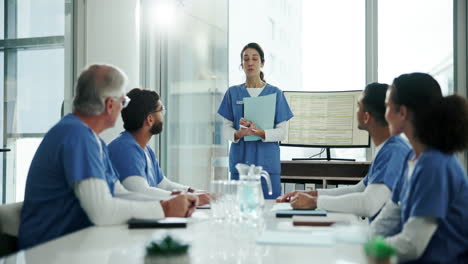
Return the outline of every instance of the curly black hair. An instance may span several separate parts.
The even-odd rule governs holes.
[[[156,92],[148,90],[138,88],[134,88],[126,95],[130,98],[130,102],[127,107],[124,108],[121,113],[124,125],[126,131],[133,132],[139,129],[143,126],[144,121],[148,115],[156,110],[160,103],[159,102],[160,97]]]
[[[398,106],[405,106],[412,112],[412,120],[415,130],[415,137],[424,144],[446,153],[452,153],[466,149],[468,146],[468,104],[467,99],[458,95],[443,96],[439,84],[431,75],[424,73],[412,73],[401,75],[393,80],[391,101]]]

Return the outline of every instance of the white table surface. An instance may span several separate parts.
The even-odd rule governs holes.
[[[68,235],[10,256],[0,260],[0,264],[15,263],[19,264],[26,263],[30,264],[39,263],[64,263],[68,264],[79,263],[144,263],[145,245],[155,237],[167,232],[191,242],[190,254],[191,264],[205,263],[252,263],[259,264],[266,263],[270,264],[319,263],[335,263],[339,264],[366,263],[365,258],[361,244],[339,239],[342,234],[356,226],[363,227],[355,216],[343,214],[329,213],[330,217],[341,217],[353,221],[354,225],[346,227],[293,227],[291,218],[275,218],[270,209],[273,203],[269,200],[266,205],[264,224],[255,227],[238,224],[230,224],[225,221],[211,219],[209,210],[198,210],[185,229],[134,229],[130,230],[125,226],[91,227]],[[275,230],[293,232],[316,232],[329,233],[339,238],[330,246],[299,246],[277,245],[263,245],[256,243],[256,239],[265,231]]]

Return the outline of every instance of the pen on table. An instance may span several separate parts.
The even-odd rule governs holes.
[[[189,204],[188,209],[185,215],[185,217],[188,217],[192,214],[196,207],[196,200],[192,200],[188,202],[190,202],[190,206]],[[191,211],[192,209],[192,213]]]

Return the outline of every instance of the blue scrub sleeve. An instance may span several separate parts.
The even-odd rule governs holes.
[[[409,217],[435,217],[441,219],[446,217],[448,205],[448,195],[449,195],[447,179],[449,178],[445,169],[445,164],[441,164],[429,159],[424,160],[419,160],[418,163],[421,162],[425,163],[416,165],[415,172],[411,177],[417,177],[409,190],[410,194],[406,205],[410,208],[409,213]],[[421,166],[419,172],[417,170],[419,166]]]
[[[366,174],[366,176],[362,179],[364,180],[362,180],[365,186],[369,185],[368,184],[368,174]]]
[[[129,146],[125,144],[126,148],[113,148],[111,152],[110,158],[112,163],[119,175],[120,182],[123,182],[127,177],[132,176],[140,176],[145,177],[146,173],[146,158],[144,152],[138,145],[133,145]]]
[[[96,139],[93,134],[87,133],[83,133],[86,135],[77,135],[73,133],[63,145],[63,161],[66,178],[68,184],[71,188],[77,182],[91,177],[100,178],[106,181],[105,174],[105,168],[101,158],[101,153]]]
[[[278,93],[277,91],[276,111],[275,118],[275,125],[288,120],[292,118],[293,114],[285,97],[283,92],[279,91]]]
[[[227,92],[225,94],[220,106],[218,110],[218,114],[230,121],[234,122],[234,119],[232,102],[231,89],[233,88],[229,88]]]

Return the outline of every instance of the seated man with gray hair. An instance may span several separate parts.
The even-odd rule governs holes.
[[[76,87],[76,95],[73,102],[73,113],[67,115],[46,133],[32,161],[27,178],[24,203],[22,210],[18,242],[18,248],[24,249],[93,225],[104,225],[123,224],[131,218],[161,218],[166,216],[189,217],[195,209],[197,197],[189,195],[180,195],[166,201],[157,201],[140,195],[140,200],[119,199],[115,196],[132,194],[123,188],[109,158],[107,147],[102,139],[98,135],[106,129],[114,126],[117,117],[130,100],[125,96],[126,76],[119,68],[108,65],[91,65],[80,74]]]

